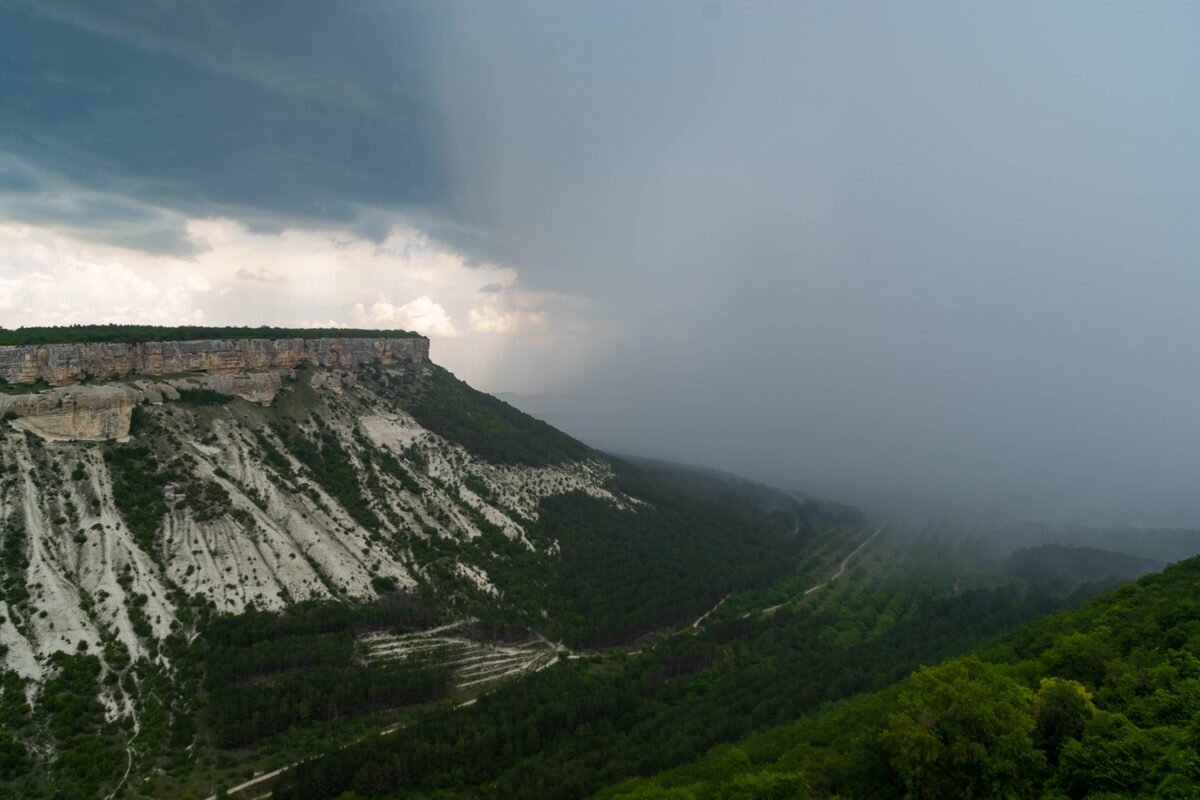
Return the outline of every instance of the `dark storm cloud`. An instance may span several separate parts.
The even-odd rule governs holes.
[[[472,57],[439,73],[450,124],[460,242],[521,266],[523,282],[588,294],[626,334],[624,342],[560,410],[580,434],[611,447],[712,464],[894,511],[1196,524],[1200,520],[1196,359],[1200,193],[1200,106],[1191,101],[1200,79],[1200,18],[1194,5],[1174,3],[1102,8],[1086,3],[975,5],[942,2],[853,4],[724,3],[719,15],[684,3],[478,4],[453,18],[454,49]]]
[[[6,194],[19,195],[35,192],[39,187],[40,183],[34,171],[27,166],[13,159],[0,159],[0,190]]]
[[[378,241],[399,216],[471,256],[514,266],[525,289],[583,296],[605,343],[590,354],[584,380],[553,395],[571,430],[602,446],[703,463],[893,511],[1179,524],[1200,522],[1200,416],[1195,344],[1199,340],[1200,142],[1200,13],[1193,4],[1002,3],[593,2],[285,3],[11,3],[0,4],[0,216],[48,223],[175,252],[189,252],[182,215],[226,214],[261,232],[330,222]],[[521,391],[529,353],[498,358],[484,388]]]
[[[134,195],[137,201],[197,215],[227,213],[263,230],[294,221],[341,223],[365,235],[380,236],[380,225],[363,208],[439,207],[445,196],[437,122],[427,76],[429,30],[418,8],[394,3],[123,3],[111,4],[40,2],[0,3],[0,150],[92,191]],[[164,219],[162,246],[178,251],[183,234]],[[47,220],[57,219],[54,206],[44,209]],[[62,221],[74,225],[83,221],[76,216]]]
[[[133,195],[85,189],[59,176],[44,172],[0,152],[0,219],[39,225],[50,223],[61,230],[92,240],[145,251],[192,255],[202,249],[202,245],[188,238],[185,228],[185,219],[179,214],[142,201]]]

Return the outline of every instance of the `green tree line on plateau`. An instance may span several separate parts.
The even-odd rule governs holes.
[[[355,329],[347,328],[288,328],[265,326],[254,327],[170,326],[106,324],[38,327],[34,326],[11,329],[0,328],[0,346],[20,346],[52,344],[99,343],[129,343],[205,340],[267,339],[271,340],[300,338],[307,339],[331,337],[374,338],[419,338],[421,334],[402,330]]]

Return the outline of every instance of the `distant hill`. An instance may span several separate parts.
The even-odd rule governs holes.
[[[1008,574],[1014,578],[1026,580],[1036,585],[1059,592],[1068,593],[1084,583],[1116,583],[1135,579],[1164,568],[1164,562],[1091,547],[1059,545],[1040,545],[1016,550],[1010,555],[1005,567]]]
[[[1123,553],[1160,562],[1169,563],[1200,555],[1200,529],[1141,529],[1125,527],[1108,528],[1033,524],[1024,524],[1004,527],[993,532],[992,539],[1013,547],[1027,547],[1046,544],[1092,547]]]

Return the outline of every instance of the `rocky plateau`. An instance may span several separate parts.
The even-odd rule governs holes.
[[[354,369],[369,364],[425,363],[428,359],[429,340],[423,337],[398,338],[353,338],[210,340],[134,343],[90,343],[0,347],[0,379],[18,392],[0,395],[0,418],[14,420],[17,427],[49,439],[97,441],[128,437],[133,407],[146,402],[154,404],[178,399],[180,390],[205,390],[269,405],[296,368],[305,365],[335,368],[351,382]],[[52,388],[37,391],[37,384],[50,384]]]

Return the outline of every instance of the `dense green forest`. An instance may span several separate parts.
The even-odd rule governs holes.
[[[854,507],[804,496],[798,496],[721,471],[666,462],[621,456],[613,459],[616,476],[615,488],[653,504],[674,508],[690,506],[697,503],[745,516],[766,513],[782,514],[783,518],[795,525],[797,532],[810,532],[823,525],[839,525],[853,527],[864,524],[864,514]]]
[[[640,779],[603,792],[602,797],[626,800],[724,797],[721,787],[805,776],[803,792],[786,796],[889,798],[1192,798],[1200,796],[1200,578],[1200,557],[1177,564],[1092,601],[1077,611],[1050,615],[966,656],[922,668],[897,687],[845,701],[829,709],[710,752],[705,758],[650,779]]]
[[[358,797],[444,797],[580,798],[625,778],[649,774],[702,757],[710,748],[811,713],[830,702],[886,687],[920,666],[965,650],[1072,601],[1013,584],[947,594],[929,580],[935,574],[943,587],[962,563],[949,545],[920,541],[901,544],[879,561],[879,573],[821,599],[763,614],[740,615],[666,639],[640,656],[593,657],[567,662],[486,696],[469,709],[428,712],[409,728],[309,761],[286,774],[274,796],[294,800],[337,797],[348,790]],[[780,791],[795,789],[795,775],[763,779]],[[903,575],[889,570],[884,561],[900,562]],[[731,796],[725,788],[704,797]]]
[[[548,634],[573,646],[604,646],[630,640],[658,628],[676,626],[693,617],[733,589],[761,585],[778,576],[807,541],[807,536],[787,536],[788,522],[767,517],[740,517],[718,506],[644,507],[624,509],[579,492],[544,499],[534,533],[537,541],[558,543],[557,557],[522,550],[497,551],[495,538],[475,545],[481,563],[518,597],[524,597],[522,605],[542,615]]]
[[[210,775],[231,757],[277,766],[323,751],[282,774],[274,798],[409,798],[442,797],[584,798],[600,791],[634,797],[901,797],[908,783],[956,788],[973,777],[953,769],[940,785],[920,768],[913,779],[897,752],[915,748],[928,715],[961,694],[973,703],[1000,703],[995,718],[1028,734],[1034,750],[1003,736],[1006,763],[1021,764],[1017,794],[978,789],[971,797],[1038,796],[1027,792],[1058,786],[1057,763],[1084,764],[1065,730],[1082,743],[1101,711],[1127,715],[1135,754],[1157,757],[1160,779],[1179,758],[1180,740],[1160,723],[1191,714],[1188,659],[1176,653],[1159,665],[1155,653],[1133,655],[1111,640],[1083,641],[1076,632],[1119,627],[1144,613],[1136,599],[1148,593],[1160,598],[1162,625],[1196,620],[1196,607],[1176,606],[1178,591],[1122,590],[1130,609],[1117,616],[1101,602],[1070,615],[1055,615],[977,651],[979,658],[954,661],[897,686],[912,670],[955,656],[1056,609],[1077,605],[1094,586],[1068,598],[1025,582],[1005,583],[1003,563],[989,567],[966,545],[929,534],[876,537],[799,516],[802,546],[785,559],[795,573],[739,595],[760,600],[748,612],[732,599],[698,629],[677,618],[678,633],[608,651],[576,650],[578,656],[484,694],[470,707],[447,706],[448,672],[436,656],[390,664],[363,661],[354,642],[365,633],[417,631],[439,623],[439,616],[417,596],[397,592],[369,605],[306,602],[279,613],[215,614],[200,598],[188,605],[198,633],[189,645],[174,635],[162,644],[176,665],[174,678],[141,661],[127,686],[144,710],[136,753],[142,767],[157,765],[162,777],[144,783],[141,796],[179,795],[198,768]],[[118,776],[129,731],[104,720],[94,701],[98,672],[87,654],[62,655],[60,675],[32,710],[12,701],[22,687],[0,690],[12,730],[28,729],[31,717],[65,722],[46,734],[62,748],[47,783],[24,781],[36,759],[17,738],[0,738],[0,779],[26,796],[91,796]],[[566,495],[544,505],[546,526],[584,524],[594,513],[590,498]],[[629,603],[605,618],[600,587],[582,619],[619,620],[657,602],[638,579]],[[839,582],[786,601],[794,585],[816,585],[861,544],[869,544]],[[616,553],[633,546],[631,562],[656,560],[602,527],[578,535]],[[583,549],[578,569],[559,589],[588,586],[587,564],[604,559]],[[392,720],[386,736],[362,735],[358,718]],[[1200,627],[1190,624],[1167,638],[1190,653]],[[1136,670],[1113,686],[1111,658]],[[1074,776],[1058,796],[1086,797]],[[157,705],[161,696],[178,696],[185,703],[175,711]],[[948,730],[978,730],[974,717],[948,724]],[[1073,715],[1077,696],[1086,698],[1084,728]],[[987,781],[1017,780],[1017,773],[998,768]],[[693,544],[720,556],[721,538]],[[683,555],[667,545],[656,569]],[[1035,709],[1066,707],[1058,722]],[[913,797],[961,797],[950,788]],[[687,572],[710,569],[689,553]],[[1119,705],[1124,697],[1140,697],[1136,711]],[[571,564],[571,542],[563,540],[562,563]],[[631,567],[617,558],[611,580]],[[758,508],[766,524],[780,509]],[[494,636],[507,636],[501,624],[486,623]],[[1189,579],[1169,584],[1196,587],[1196,566]],[[633,540],[658,534],[634,527]],[[663,591],[668,600],[686,587]],[[390,709],[406,716],[377,717]]]
[[[304,602],[281,614],[250,611],[240,616],[214,618],[204,631],[203,649],[191,656],[202,663],[207,699],[204,719],[216,745],[222,748],[243,747],[299,725],[325,722],[345,716],[430,702],[444,697],[450,689],[450,669],[436,662],[436,653],[399,663],[377,664],[364,662],[355,655],[355,633],[376,629],[416,630],[432,622],[432,613],[413,597],[392,595],[379,603],[357,608]]]
[[[168,341],[253,339],[276,339],[337,337],[392,338],[415,338],[421,335],[411,331],[340,328],[285,328],[265,326],[253,327],[169,326],[106,324],[41,327],[0,328],[0,346],[34,345],[72,343],[134,343]]]

